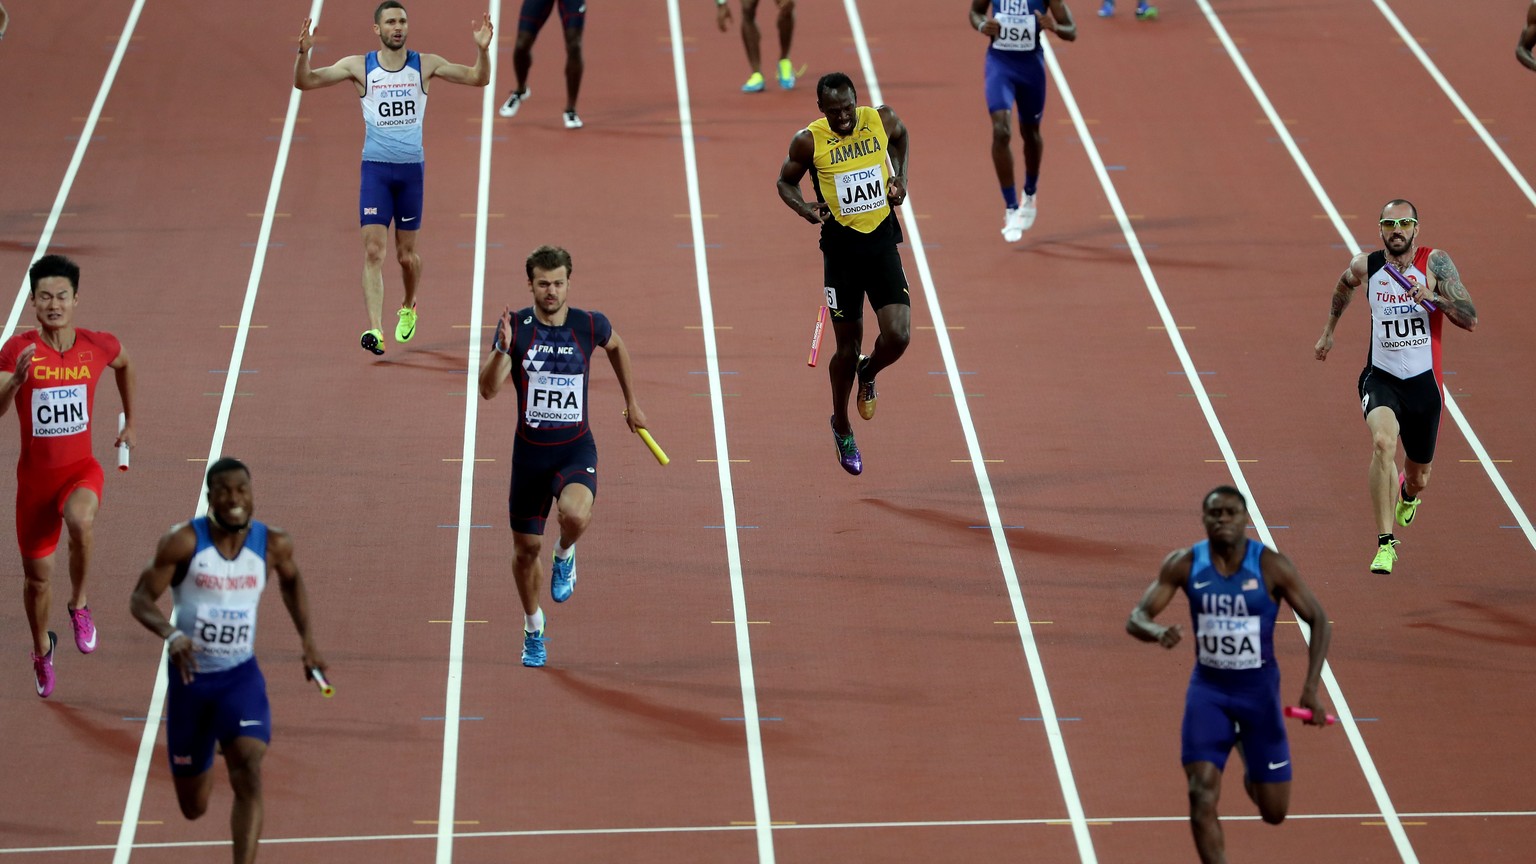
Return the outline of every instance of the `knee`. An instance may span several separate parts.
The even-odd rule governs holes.
[[[183,816],[188,820],[196,820],[206,813],[208,804],[207,797],[194,792],[184,793],[178,793],[178,805]]]
[[[1025,144],[1037,148],[1043,146],[1043,137],[1038,125],[1023,126],[1021,131]]]
[[[1009,147],[1011,142],[1011,130],[1006,119],[994,120],[992,126],[992,139],[994,146]]]
[[[1397,438],[1395,434],[1385,431],[1375,431],[1372,436],[1372,444],[1374,452],[1379,456],[1383,456],[1390,459],[1395,457],[1397,445]]]
[[[795,9],[795,0],[782,0],[779,6],[779,14],[781,19],[793,17]]]
[[[86,542],[90,540],[93,531],[95,514],[87,512],[79,513],[66,513],[64,519],[65,525],[72,542]]]
[[[396,258],[399,265],[403,267],[410,267],[417,263],[419,259],[417,254],[413,248],[401,248],[397,250]]]
[[[517,542],[514,549],[514,566],[524,568],[533,566],[538,562],[541,548],[538,542],[531,543]]]
[[[262,792],[262,781],[259,766],[252,765],[238,771],[232,771],[230,775],[231,787],[237,799],[249,801],[259,799]]]
[[[385,248],[383,241],[375,241],[370,239],[364,242],[364,249],[365,261],[369,264],[375,266],[381,265],[384,258]]]
[[[563,533],[572,534],[578,534],[585,531],[591,519],[590,509],[583,509],[570,512],[561,511],[558,516],[558,521]]]
[[[910,342],[910,332],[907,326],[898,326],[883,334],[883,338],[890,348],[894,350],[899,354],[906,350]]]
[[[530,54],[534,39],[532,35],[526,31],[520,30],[516,37],[514,45],[514,52],[526,57]]]

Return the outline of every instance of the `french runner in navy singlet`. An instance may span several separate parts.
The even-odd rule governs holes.
[[[1312,725],[1325,726],[1327,716],[1316,692],[1331,636],[1331,626],[1320,604],[1285,556],[1244,535],[1249,522],[1245,496],[1229,485],[1208,492],[1201,505],[1207,540],[1169,554],[1125,625],[1132,637],[1171,649],[1182,641],[1183,627],[1158,625],[1154,620],[1181,590],[1189,599],[1194,628],[1196,662],[1190,678],[1182,732],[1182,761],[1188,780],[1191,825],[1202,864],[1225,862],[1224,839],[1217,811],[1222,774],[1234,745],[1244,761],[1245,789],[1266,823],[1279,825],[1286,817],[1290,801],[1291,755],[1283,724],[1272,633],[1282,599],[1312,630],[1307,671],[1298,705],[1313,711]]]
[[[479,393],[486,400],[494,398],[510,378],[517,394],[518,410],[509,501],[509,519],[514,538],[513,573],[525,614],[523,664],[534,668],[546,664],[545,617],[539,602],[543,579],[541,561],[542,539],[552,502],[556,508],[560,535],[554,551],[550,584],[552,598],[558,603],[570,599],[576,580],[575,544],[589,527],[597,488],[597,452],[589,421],[588,396],[592,356],[599,347],[605,351],[626,400],[625,419],[631,432],[647,427],[646,418],[635,399],[629,353],[605,315],[567,306],[572,263],[569,253],[560,247],[540,246],[526,259],[525,268],[535,305],[514,312],[508,307],[500,316],[491,349],[480,370]]]
[[[1041,39],[1046,31],[1068,42],[1076,40],[1076,25],[1064,0],[971,0],[970,25],[989,39],[984,68],[985,98],[992,125],[991,156],[1005,205],[1005,224],[1001,231],[1006,242],[1017,242],[1033,224],[1037,215],[1036,193],[1043,150],[1043,137],[1039,128],[1045,104],[1046,76]],[[1010,114],[1017,105],[1025,168],[1022,202],[1018,199],[1011,148]]]
[[[303,670],[326,671],[327,665],[316,648],[310,627],[307,594],[293,554],[293,541],[285,532],[253,520],[254,503],[249,469],[239,461],[225,456],[210,466],[206,475],[208,515],[172,527],[160,540],[152,561],[143,571],[129,601],[133,616],[165,642],[167,659],[166,743],[178,804],[186,819],[197,819],[206,812],[212,787],[212,765],[216,745],[223,752],[235,798],[231,819],[235,863],[254,862],[262,826],[262,762],[271,738],[271,717],[264,678],[254,653],[259,602],[270,575],[275,573],[285,606],[301,638]],[[165,617],[157,603],[168,588],[173,594],[172,618]]]
[[[300,90],[310,90],[352,81],[360,98],[365,125],[359,200],[359,218],[365,255],[362,283],[369,326],[361,335],[361,347],[375,355],[384,354],[382,269],[390,224],[395,225],[395,248],[404,283],[404,298],[397,313],[396,342],[407,343],[415,336],[418,319],[416,304],[422,266],[415,243],[423,218],[424,163],[423,128],[428,89],[434,77],[456,84],[485,87],[490,75],[489,47],[494,35],[489,13],[474,25],[473,36],[479,52],[474,66],[450,63],[440,56],[405,50],[409,27],[404,5],[396,0],[385,0],[374,11],[374,28],[382,49],[367,54],[344,57],[335,64],[316,69],[310,67],[309,52],[314,42],[310,19],[305,19],[299,35],[293,86]]]
[[[1355,255],[1335,286],[1329,317],[1315,348],[1315,358],[1325,361],[1332,348],[1336,323],[1358,288],[1365,284],[1371,311],[1370,347],[1358,383],[1358,395],[1373,446],[1368,478],[1372,509],[1378,531],[1371,573],[1389,574],[1398,556],[1393,521],[1404,527],[1411,524],[1430,476],[1442,406],[1441,335],[1443,319],[1471,332],[1478,323],[1477,311],[1454,263],[1444,250],[1415,246],[1419,218],[1415,206],[1397,198],[1383,208],[1378,225],[1385,250]],[[1396,456],[1399,438],[1405,454],[1402,470],[1397,469]],[[1406,287],[1393,276],[1394,269]]]

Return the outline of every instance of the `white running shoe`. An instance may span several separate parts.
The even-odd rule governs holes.
[[[1024,196],[1018,211],[1020,215],[1020,228],[1025,231],[1029,230],[1034,223],[1037,215],[1037,195],[1030,194]]]
[[[513,91],[509,96],[505,103],[498,109],[499,116],[506,118],[514,117],[517,113],[522,103],[528,99],[531,95],[531,89],[526,89],[521,92]]]
[[[1005,209],[1005,225],[1001,230],[1004,240],[1009,243],[1016,243],[1021,239],[1024,229],[1021,209],[1017,208]]]
[[[583,122],[575,111],[565,111],[563,114],[563,121],[566,129],[579,129],[583,127]]]

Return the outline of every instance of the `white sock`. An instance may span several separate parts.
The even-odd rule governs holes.
[[[575,544],[574,543],[568,548],[563,545],[563,541],[558,540],[554,550],[554,557],[562,560],[568,558],[573,553]]]
[[[545,621],[541,607],[531,615],[524,615],[525,624],[524,627],[526,633],[539,633],[543,629]]]

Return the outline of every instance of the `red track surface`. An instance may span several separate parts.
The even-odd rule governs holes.
[[[685,46],[747,620],[770,809],[777,861],[1081,861],[1056,772],[1040,711],[972,467],[912,250],[914,343],[882,378],[879,418],[857,426],[867,473],[846,478],[826,444],[826,373],[801,365],[821,279],[814,231],[779,205],[770,184],[793,132],[816,116],[812,87],[747,97],[738,37],[716,33],[708,3],[684,4]],[[734,626],[731,585],[665,2],[622,2],[593,8],[579,134],[559,128],[561,47],[553,29],[537,43],[532,98],[515,121],[495,120],[484,319],[525,302],[522,258],[542,241],[574,252],[573,304],[607,311],[635,355],[640,400],[674,463],[662,470],[624,429],[612,377],[599,369],[593,397],[604,475],[577,599],[549,613],[551,669],[523,670],[504,516],[513,409],[507,396],[478,411],[471,544],[465,625],[454,861],[753,861],[758,849]],[[1352,395],[1367,314],[1358,302],[1327,365],[1310,358],[1346,250],[1196,6],[1170,2],[1155,25],[1077,5],[1080,41],[1054,47],[1157,279],[1262,514],[1336,621],[1331,664],[1419,861],[1523,862],[1531,858],[1536,557],[1450,417],[1443,421],[1433,483],[1392,578],[1368,576],[1367,437]],[[963,3],[868,0],[861,6],[884,96],[912,130],[912,203],[984,458],[1032,622],[1060,728],[1098,861],[1192,861],[1177,748],[1187,652],[1163,653],[1125,638],[1120,624],[1166,550],[1198,538],[1198,496],[1230,476],[1053,82],[1039,223],[1019,247],[1003,245],[980,86],[982,41],[963,26]],[[266,763],[267,839],[400,837],[263,846],[262,861],[432,860],[444,749],[445,684],[453,607],[481,111],[480,93],[439,83],[432,89],[421,333],[374,362],[357,349],[356,110],[344,87],[304,95],[224,448],[254,466],[261,517],[294,532],[338,698],[322,702],[299,677],[295,639],[274,597],[261,643],[278,732]],[[280,135],[301,3],[240,15],[219,5],[148,1],[50,247],[84,263],[80,325],[117,332],[141,369],[140,445],[132,472],[108,479],[91,594],[103,647],[91,657],[60,651],[58,691],[44,703],[28,690],[20,603],[0,603],[10,685],[0,692],[0,860],[109,861],[130,785],[158,646],[127,614],[126,594],[159,533],[195,506]],[[1523,302],[1533,209],[1367,0],[1276,6],[1249,0],[1216,9],[1354,235],[1369,246],[1380,202],[1405,195],[1421,208],[1424,242],[1452,251],[1483,315],[1475,335],[1446,328],[1447,386],[1522,505],[1536,494],[1528,396],[1535,313]],[[16,8],[0,66],[17,85],[1,91],[0,262],[20,281],[131,3]],[[1228,822],[1231,860],[1401,861],[1344,731],[1296,728],[1293,817],[1283,828]],[[1528,178],[1536,173],[1536,118],[1523,109],[1535,80],[1508,57],[1520,20],[1509,4],[1481,4],[1448,27],[1443,4],[1405,0],[1392,6]],[[189,824],[177,813],[161,742],[149,770],[139,844],[226,839],[224,768],[209,817]],[[794,55],[811,77],[841,67],[868,93],[840,5],[802,3]],[[472,2],[414,8],[411,46],[467,60]],[[317,64],[369,48],[368,3],[331,1],[322,14]],[[223,860],[224,852],[199,847],[135,849],[137,862]],[[496,98],[506,95],[516,8],[503,6]],[[1279,640],[1288,699],[1304,666],[1303,642],[1287,631]],[[1222,811],[1252,816],[1233,769]],[[68,587],[55,580],[56,630]]]

